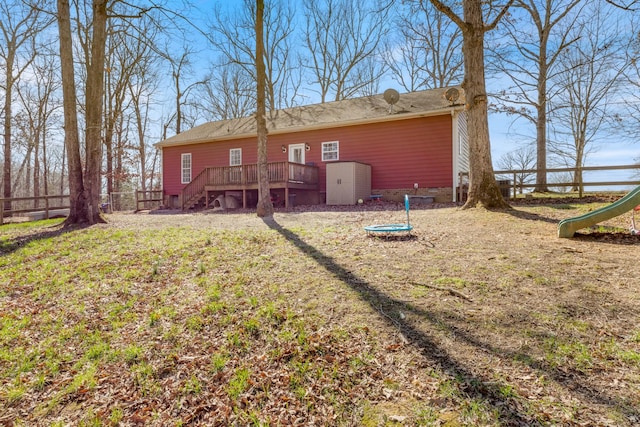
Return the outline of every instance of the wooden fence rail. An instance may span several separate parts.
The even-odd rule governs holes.
[[[56,216],[60,214],[58,211],[70,208],[69,195],[49,195],[47,196],[27,197],[5,198],[0,198],[0,225],[4,224],[5,218],[11,217],[17,214],[32,214],[41,212],[43,218],[48,219],[52,216]],[[135,192],[136,200],[136,210],[149,209],[159,206],[163,200],[163,194],[162,190],[149,190],[145,191],[139,190]]]
[[[145,209],[149,209],[160,206],[163,201],[163,190],[136,190],[136,212]]]
[[[583,196],[583,187],[604,186],[610,187],[621,186],[640,185],[640,180],[612,181],[584,181],[584,179],[576,181],[572,182],[547,182],[547,187],[577,187],[579,190],[579,197]],[[525,169],[521,170],[502,170],[494,171],[495,176],[509,176],[511,182],[507,185],[512,191],[511,196],[515,197],[519,189],[521,191],[526,188],[534,188],[538,186],[534,183],[528,183],[520,182],[523,175],[535,175],[538,171],[535,169]],[[633,170],[637,171],[640,179],[640,164],[633,165],[590,166],[576,168],[547,168],[545,173],[561,173],[565,172],[572,173],[575,178],[575,172],[602,171]],[[577,175],[582,178],[584,174],[580,173]]]
[[[68,195],[46,195],[48,196],[27,197],[5,198],[0,198],[0,225],[4,224],[4,218],[9,217],[21,213],[26,213],[43,212],[44,218],[49,219],[52,211],[70,208]],[[57,204],[51,203],[57,201]]]

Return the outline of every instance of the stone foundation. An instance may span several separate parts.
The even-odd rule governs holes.
[[[433,203],[450,203],[453,199],[453,188],[442,187],[444,188],[418,188],[417,190],[413,188],[400,189],[386,190],[372,189],[372,194],[381,195],[383,200],[390,201],[402,202],[405,194],[412,196],[423,196],[433,198]]]

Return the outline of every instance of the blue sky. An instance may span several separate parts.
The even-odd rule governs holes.
[[[534,128],[530,125],[521,125],[515,124],[512,117],[497,113],[490,113],[489,120],[493,162],[495,166],[499,160],[506,152],[511,151],[520,147],[515,141],[522,140],[523,136],[516,136],[516,133],[530,135],[534,139]],[[586,159],[589,166],[634,164],[636,159],[640,158],[640,146],[620,139],[616,141],[611,141],[601,145]],[[212,13],[213,7],[219,2],[208,0],[199,0],[193,3],[201,11],[195,15],[196,22],[200,25],[207,20],[207,16]],[[604,176],[592,178],[600,181],[607,180],[621,180],[630,179],[634,173],[630,171],[620,171],[616,172],[610,172]],[[234,9],[243,7],[243,0],[230,0],[222,2],[225,8]],[[380,84],[381,92],[390,87],[394,88],[394,83],[390,81]],[[299,89],[303,93],[310,92],[303,87]],[[308,103],[312,103],[314,99],[308,99]]]

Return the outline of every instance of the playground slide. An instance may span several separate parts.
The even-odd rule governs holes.
[[[571,238],[577,230],[588,227],[631,211],[640,204],[640,186],[639,186],[617,201],[609,205],[580,216],[562,220],[558,225],[558,237],[563,238]]]

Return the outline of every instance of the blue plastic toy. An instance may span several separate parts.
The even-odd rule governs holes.
[[[388,234],[404,232],[411,234],[413,227],[410,223],[409,214],[409,199],[408,195],[404,195],[404,200],[407,222],[406,220],[406,224],[395,224],[373,225],[364,227],[365,231],[370,235],[375,234]]]

